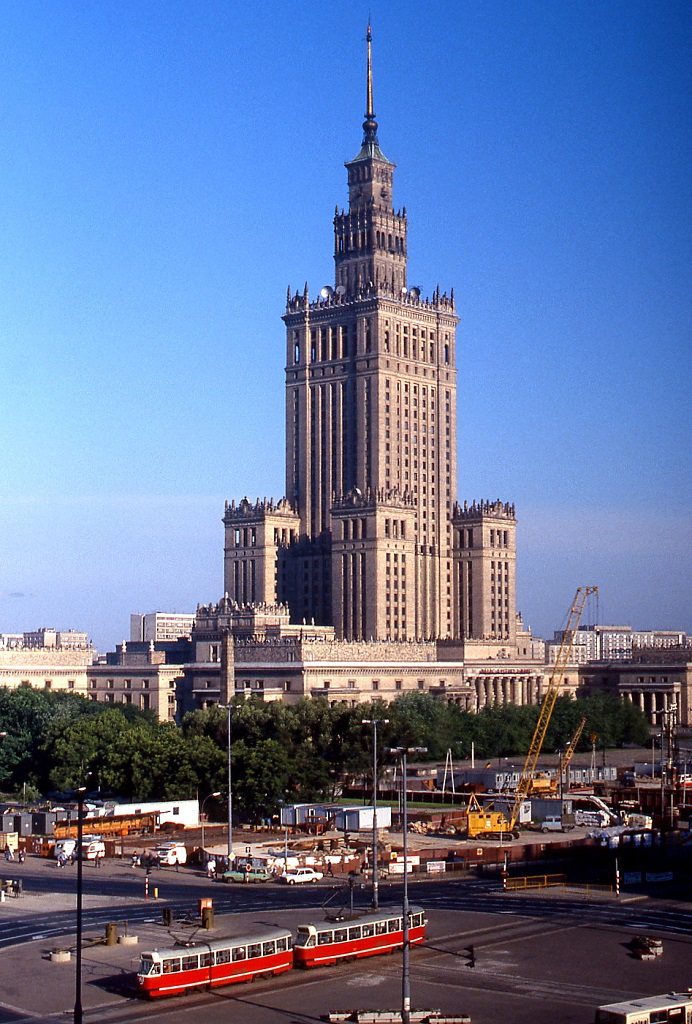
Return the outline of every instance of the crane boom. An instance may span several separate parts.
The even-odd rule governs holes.
[[[587,719],[583,716],[560,760],[556,777],[556,783],[559,785],[564,774],[568,769],[580,738]]]
[[[571,607],[556,660],[540,710],[536,726],[518,785],[510,816],[510,830],[514,828],[521,805],[531,789],[538,759],[545,737],[555,703],[573,645],[574,637],[587,597],[598,592],[597,586],[579,587]]]

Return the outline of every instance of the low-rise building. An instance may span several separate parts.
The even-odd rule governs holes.
[[[87,676],[95,657],[95,652],[90,648],[70,649],[13,647],[8,649],[0,649],[0,685],[12,689],[24,686],[33,688],[75,692],[85,695],[87,691]]]
[[[90,699],[112,704],[125,704],[132,705],[144,711],[151,710],[161,721],[173,721],[176,716],[178,687],[184,676],[184,661],[189,659],[189,641],[182,640],[174,643],[156,645],[152,642],[126,642],[116,647],[116,651],[106,655],[106,662],[92,665],[89,671],[87,692]]]
[[[294,703],[306,696],[354,706],[377,698],[388,702],[407,692],[429,693],[473,711],[490,702],[538,703],[543,693],[543,661],[517,655],[513,646],[504,641],[465,642],[448,640],[370,641],[336,639],[334,627],[290,623],[288,607],[280,604],[240,606],[225,598],[217,604],[199,607],[191,637],[193,659],[185,668],[179,712],[185,712],[226,702],[236,694]]]
[[[130,640],[134,642],[167,642],[189,637],[195,620],[194,614],[161,612],[154,612],[145,614],[135,613],[130,614]]]
[[[681,645],[676,647],[637,648],[631,659],[624,661],[617,660],[592,663],[581,667],[579,671],[582,691],[586,694],[604,690],[629,699],[639,707],[653,726],[661,726],[661,713],[675,706],[677,710],[677,723],[682,726],[692,725],[692,646]]]

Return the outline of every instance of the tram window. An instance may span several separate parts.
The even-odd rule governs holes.
[[[217,951],[215,955],[215,960],[217,965],[230,963],[231,957],[231,953],[230,949],[223,949]]]
[[[416,927],[420,926],[422,922],[421,921],[421,914],[415,914],[410,916],[411,926]]]
[[[385,934],[387,930],[387,921],[379,921],[375,923],[376,934],[378,935]]]
[[[310,932],[308,928],[299,927],[297,931],[296,937],[296,941],[298,945],[307,945],[310,934]]]
[[[238,961],[245,960],[247,955],[247,951],[245,946],[238,946],[233,949],[232,954],[234,962]],[[256,948],[255,946],[250,948]]]
[[[361,927],[359,926],[348,928],[348,937],[350,941],[357,940],[361,938]]]
[[[175,973],[180,971],[180,958],[171,958],[163,961],[163,974]]]
[[[287,948],[287,942],[286,938],[282,938],[277,940],[276,945],[276,952],[285,952]]]
[[[364,938],[374,935],[374,924],[364,924],[362,927],[362,934]]]
[[[276,950],[276,945],[275,941],[271,941],[263,943],[263,955],[266,956],[274,955]]]
[[[387,923],[388,932],[395,932],[400,931],[402,926],[400,919],[390,919]]]
[[[329,931],[318,932],[318,945],[325,945],[333,943],[333,933]]]
[[[347,929],[337,929],[334,933],[334,941],[338,943],[339,942],[343,942],[347,940]]]
[[[158,974],[160,965],[154,962],[152,958],[148,957],[142,957],[140,964],[140,968],[139,973],[142,975]]]
[[[196,970],[199,965],[199,958],[196,954],[194,955],[189,955],[182,958],[182,969],[185,971],[192,970]]]
[[[214,956],[213,952],[209,952],[200,954],[200,967],[211,967],[214,962]]]
[[[261,956],[261,944],[250,944],[247,948],[247,952],[248,958],[255,958]]]

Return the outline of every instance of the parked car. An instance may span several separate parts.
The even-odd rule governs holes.
[[[258,867],[259,868],[252,867],[247,869],[241,868],[234,869],[225,872],[220,875],[220,880],[226,883],[260,883],[270,881],[273,877],[271,873],[264,868]]]
[[[185,846],[179,843],[173,842],[169,842],[158,845],[153,851],[153,856],[157,858],[160,865],[169,866],[174,866],[178,864],[185,864],[187,861],[187,854]]]
[[[556,815],[551,815],[542,820],[537,826],[542,833],[570,831],[574,828],[574,817],[571,815],[565,815],[561,817]]]
[[[289,885],[301,883],[314,882],[321,880],[323,877],[323,873],[308,867],[303,867],[288,871],[281,876],[281,879]]]

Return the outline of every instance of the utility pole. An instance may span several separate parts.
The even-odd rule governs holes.
[[[86,787],[82,786],[77,789],[78,806],[77,835],[76,853],[77,857],[77,916],[76,939],[76,970],[75,985],[74,1024],[82,1024],[83,1020],[82,995],[81,991],[82,975],[82,946],[83,898],[83,878],[82,874],[83,866],[83,829],[84,795]]]
[[[232,828],[232,737],[231,733],[232,721],[232,709],[233,705],[229,703],[228,705],[217,705],[223,710],[227,710],[227,774],[228,796],[228,819],[227,848],[228,870],[232,868],[233,847]]]
[[[373,794],[372,798],[373,814],[372,859],[372,909],[377,910],[379,906],[378,846],[377,801],[378,778],[377,767],[377,724],[389,724],[389,720],[385,718],[374,718],[362,721],[363,725],[372,725],[373,729]]]
[[[401,755],[402,768],[402,818],[403,840],[403,889],[402,912],[403,948],[402,977],[402,999],[401,1020],[402,1024],[411,1024],[410,967],[410,914],[408,894],[408,852],[407,829],[407,753],[425,753],[428,748],[418,747],[410,748],[402,747],[390,748],[389,753]]]

